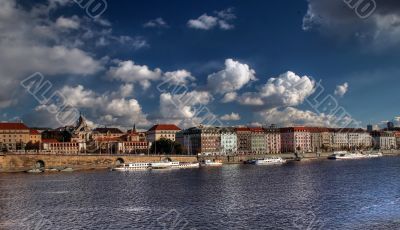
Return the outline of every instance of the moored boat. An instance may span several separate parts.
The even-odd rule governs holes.
[[[211,161],[213,160],[205,160],[203,161],[199,164],[203,167],[216,167],[221,166],[224,164],[221,161],[217,160]]]
[[[368,153],[366,156],[369,158],[376,158],[383,157],[383,153],[382,152],[378,152],[374,153],[370,152],[372,153]]]
[[[174,164],[173,163],[172,168],[183,169],[198,168],[200,167],[200,163],[190,163],[178,162],[178,164]]]
[[[359,153],[350,153],[346,151],[339,151],[337,152],[333,152],[335,153],[331,155],[327,158],[330,159],[334,160],[347,159],[361,159],[366,158],[369,156]]]
[[[254,164],[257,165],[271,165],[282,164],[286,163],[286,160],[285,160],[280,157],[268,157],[270,158],[259,159],[254,161]]]
[[[150,169],[150,163],[131,163],[127,164],[124,164],[113,169],[115,171],[131,171],[146,170]]]

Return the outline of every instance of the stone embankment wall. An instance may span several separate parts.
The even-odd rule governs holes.
[[[197,156],[144,156],[122,155],[55,155],[37,154],[33,155],[23,154],[6,154],[4,155],[0,155],[0,172],[23,172],[34,168],[41,164],[47,169],[54,168],[64,168],[69,167],[80,170],[101,169],[114,167],[120,163],[147,162],[157,162],[168,158],[173,161],[188,162],[197,162]]]

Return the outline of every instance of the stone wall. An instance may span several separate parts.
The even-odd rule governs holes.
[[[0,172],[23,172],[35,168],[38,162],[43,163],[46,169],[53,168],[64,168],[69,167],[80,170],[101,169],[115,167],[120,162],[128,163],[135,162],[156,162],[168,158],[164,156],[144,156],[122,155],[77,155],[73,156],[69,155],[47,155],[43,154],[27,155],[7,154],[5,155],[0,155]],[[189,162],[196,162],[197,160],[196,156],[168,156],[172,161]]]

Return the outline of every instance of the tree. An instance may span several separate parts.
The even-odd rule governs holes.
[[[159,153],[169,155],[174,154],[179,155],[183,154],[183,149],[181,144],[177,142],[175,142],[169,139],[165,139],[163,138],[153,143],[150,150],[150,153],[156,154]]]
[[[39,142],[34,143],[31,141],[27,143],[25,147],[25,150],[39,150],[40,145]]]

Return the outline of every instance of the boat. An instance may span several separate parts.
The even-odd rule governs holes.
[[[177,162],[178,164],[175,163],[175,162],[171,162],[174,164],[172,164],[172,168],[183,169],[198,168],[200,167],[200,163],[196,162],[198,163],[189,163]]]
[[[43,173],[43,170],[41,169],[30,169],[32,170],[28,170],[27,173]]]
[[[254,163],[256,165],[271,165],[282,164],[286,163],[286,160],[285,160],[280,157],[268,157],[270,158],[259,159],[255,160]]]
[[[150,163],[150,168],[153,169],[167,169],[172,168],[173,164],[176,165],[176,163],[180,164],[178,163],[180,162],[173,162],[164,161],[160,162],[156,162]]]
[[[72,172],[75,170],[72,168],[66,168],[64,169],[63,169],[59,172]]]
[[[221,166],[224,164],[221,161],[217,160],[211,161],[213,160],[205,160],[201,162],[200,165],[200,166],[205,167],[216,167]]]
[[[383,157],[383,153],[382,152],[378,152],[374,153],[370,152],[372,153],[368,153],[366,156],[369,158],[376,158]]]
[[[333,152],[335,153],[331,155],[327,158],[330,159],[334,160],[345,159],[361,159],[366,158],[369,156],[359,153],[350,153],[346,151],[339,151],[337,152]]]
[[[147,170],[151,168],[151,167],[150,163],[130,163],[128,164],[122,164],[122,165],[117,167],[112,170],[116,171],[130,171]]]

